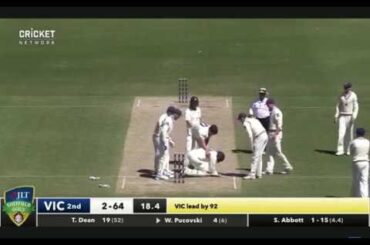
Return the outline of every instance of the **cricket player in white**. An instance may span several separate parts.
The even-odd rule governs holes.
[[[369,185],[368,181],[369,173],[369,150],[370,144],[368,139],[364,138],[365,134],[365,130],[362,128],[358,128],[356,131],[356,138],[350,144],[350,152],[353,157],[352,170],[353,174],[352,181],[352,197],[362,197],[367,198],[369,195]]]
[[[155,174],[157,174],[159,166],[159,160],[161,155],[160,146],[160,125],[162,125],[162,123],[168,116],[167,112],[165,113],[163,113],[159,118],[155,126],[155,127],[152,138],[153,143],[154,147],[154,154],[155,152],[154,159],[154,170]],[[169,107],[167,110],[168,111]]]
[[[217,134],[218,133],[218,129],[217,125],[213,124],[214,125],[209,125],[205,123],[201,123],[192,127],[192,139],[195,144],[192,147],[192,149],[202,148],[208,152],[208,144],[212,136]]]
[[[188,152],[184,162],[184,174],[188,176],[205,176],[209,175],[214,176],[219,176],[216,167],[216,163],[222,162],[225,158],[224,152],[219,151],[211,150],[210,149],[208,155],[205,150],[201,148],[197,148]]]
[[[168,108],[166,113],[161,115],[158,121],[154,131],[153,137],[153,141],[155,149],[155,180],[163,179],[161,180],[167,180],[173,176],[173,174],[169,167],[169,162],[170,158],[169,147],[175,145],[171,138],[170,134],[173,128],[173,122],[179,118],[182,114],[180,110],[172,106],[168,107]]]
[[[281,143],[283,136],[283,131],[282,133],[283,125],[283,115],[281,111],[275,104],[274,100],[268,98],[267,105],[271,113],[270,116],[270,122],[268,134],[268,139],[267,150],[268,160],[266,169],[265,173],[269,175],[273,174],[274,167],[275,163],[275,156],[277,156],[281,159],[283,163],[284,169],[280,174],[287,174],[292,172],[293,168],[285,155],[282,151]]]
[[[196,143],[192,136],[192,128],[200,124],[201,114],[201,110],[199,106],[199,99],[194,96],[190,98],[189,108],[186,109],[185,114],[186,125],[187,129],[186,146],[186,152],[187,152],[194,148],[196,144]]]
[[[249,110],[249,114],[254,116],[257,120],[259,120],[265,129],[267,132],[269,128],[270,118],[270,112],[268,107],[266,103],[268,99],[267,97],[268,93],[266,88],[260,88],[259,91],[259,98],[254,102]]]
[[[262,158],[263,152],[267,144],[268,140],[268,136],[263,126],[260,121],[255,118],[251,115],[248,116],[244,113],[239,113],[238,119],[243,125],[246,130],[250,140],[250,145],[252,146],[253,152],[251,167],[251,171],[248,175],[243,178],[246,179],[253,179],[262,177]]]
[[[339,125],[338,130],[338,137],[337,150],[336,155],[339,156],[345,153],[348,155],[350,154],[349,143],[353,138],[353,134],[354,122],[358,115],[359,108],[357,96],[351,89],[352,87],[351,83],[347,82],[343,86],[344,90],[343,94],[339,97],[338,102],[336,106],[336,111],[334,120],[335,124],[337,121]]]

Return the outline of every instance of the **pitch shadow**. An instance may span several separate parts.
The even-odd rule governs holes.
[[[140,173],[140,177],[149,178],[153,178],[154,174],[154,171],[150,169],[140,169],[136,172]]]
[[[246,176],[246,174],[240,173],[218,173],[223,176],[234,177],[241,177],[239,178]]]
[[[242,171],[246,171],[249,172],[252,170],[249,168],[236,168],[236,170]]]

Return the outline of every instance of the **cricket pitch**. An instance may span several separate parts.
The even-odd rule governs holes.
[[[211,139],[210,147],[214,149],[223,151],[226,156],[225,161],[219,164],[217,168],[222,177],[185,177],[185,183],[177,184],[172,181],[158,181],[153,179],[154,155],[154,150],[152,140],[152,136],[156,121],[169,105],[180,107],[184,114],[187,104],[180,104],[176,102],[177,97],[136,97],[133,104],[130,122],[124,145],[123,154],[119,176],[116,186],[116,192],[132,196],[154,196],[191,195],[195,193],[212,195],[216,196],[225,193],[234,193],[240,191],[240,178],[234,177],[239,175],[237,156],[231,150],[235,148],[234,129],[234,123],[232,111],[232,99],[229,97],[219,97],[199,96],[202,113],[202,121],[212,124],[216,124],[219,128],[218,134]],[[186,125],[183,115],[179,120],[175,122],[172,134],[172,138],[176,144],[171,150],[171,162],[173,159],[173,153],[185,153],[186,135]]]

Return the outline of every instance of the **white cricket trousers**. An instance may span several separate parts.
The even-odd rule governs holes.
[[[159,149],[160,144],[160,140],[158,135],[154,134],[153,134],[152,138],[154,149],[154,170],[156,175],[157,173],[159,168],[160,152],[160,147]]]
[[[267,151],[268,160],[266,170],[266,172],[273,173],[274,168],[275,164],[275,158],[276,156],[282,161],[284,169],[289,169],[289,170],[293,169],[293,168],[284,153],[283,155],[281,144],[282,138],[282,132],[280,132],[275,138],[275,132],[270,132],[266,151]]]
[[[349,153],[350,151],[349,147],[350,143],[353,139],[353,134],[354,124],[352,120],[352,115],[340,115],[338,119],[338,134],[337,153],[343,154],[341,153]]]
[[[262,169],[263,165],[262,160],[264,150],[268,142],[268,137],[267,133],[263,132],[263,133],[257,136],[253,141],[253,151],[251,167],[250,176],[254,177],[259,176],[257,177],[262,177]]]
[[[196,141],[192,136],[192,129],[190,128],[187,129],[186,146],[186,152],[188,152],[192,150],[193,149],[198,148]]]
[[[159,176],[163,175],[166,171],[168,172],[170,171],[169,166],[170,157],[169,144],[169,139],[165,139],[164,141],[161,139],[159,139],[159,148],[158,146],[159,152],[159,159],[158,170],[156,173],[157,176]]]
[[[353,174],[352,181],[352,196],[355,197],[365,197],[365,198],[369,196],[369,185],[368,181],[369,173],[369,162],[367,161],[357,161],[352,163],[352,169]]]

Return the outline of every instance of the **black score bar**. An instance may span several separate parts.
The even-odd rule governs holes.
[[[280,214],[276,215],[225,215],[201,214],[197,215],[193,214],[140,214],[122,215],[72,214],[52,215],[54,214],[44,214],[38,216],[38,226],[41,227],[242,227],[246,228],[253,227],[369,227],[369,215],[290,215],[288,214],[284,215]]]

